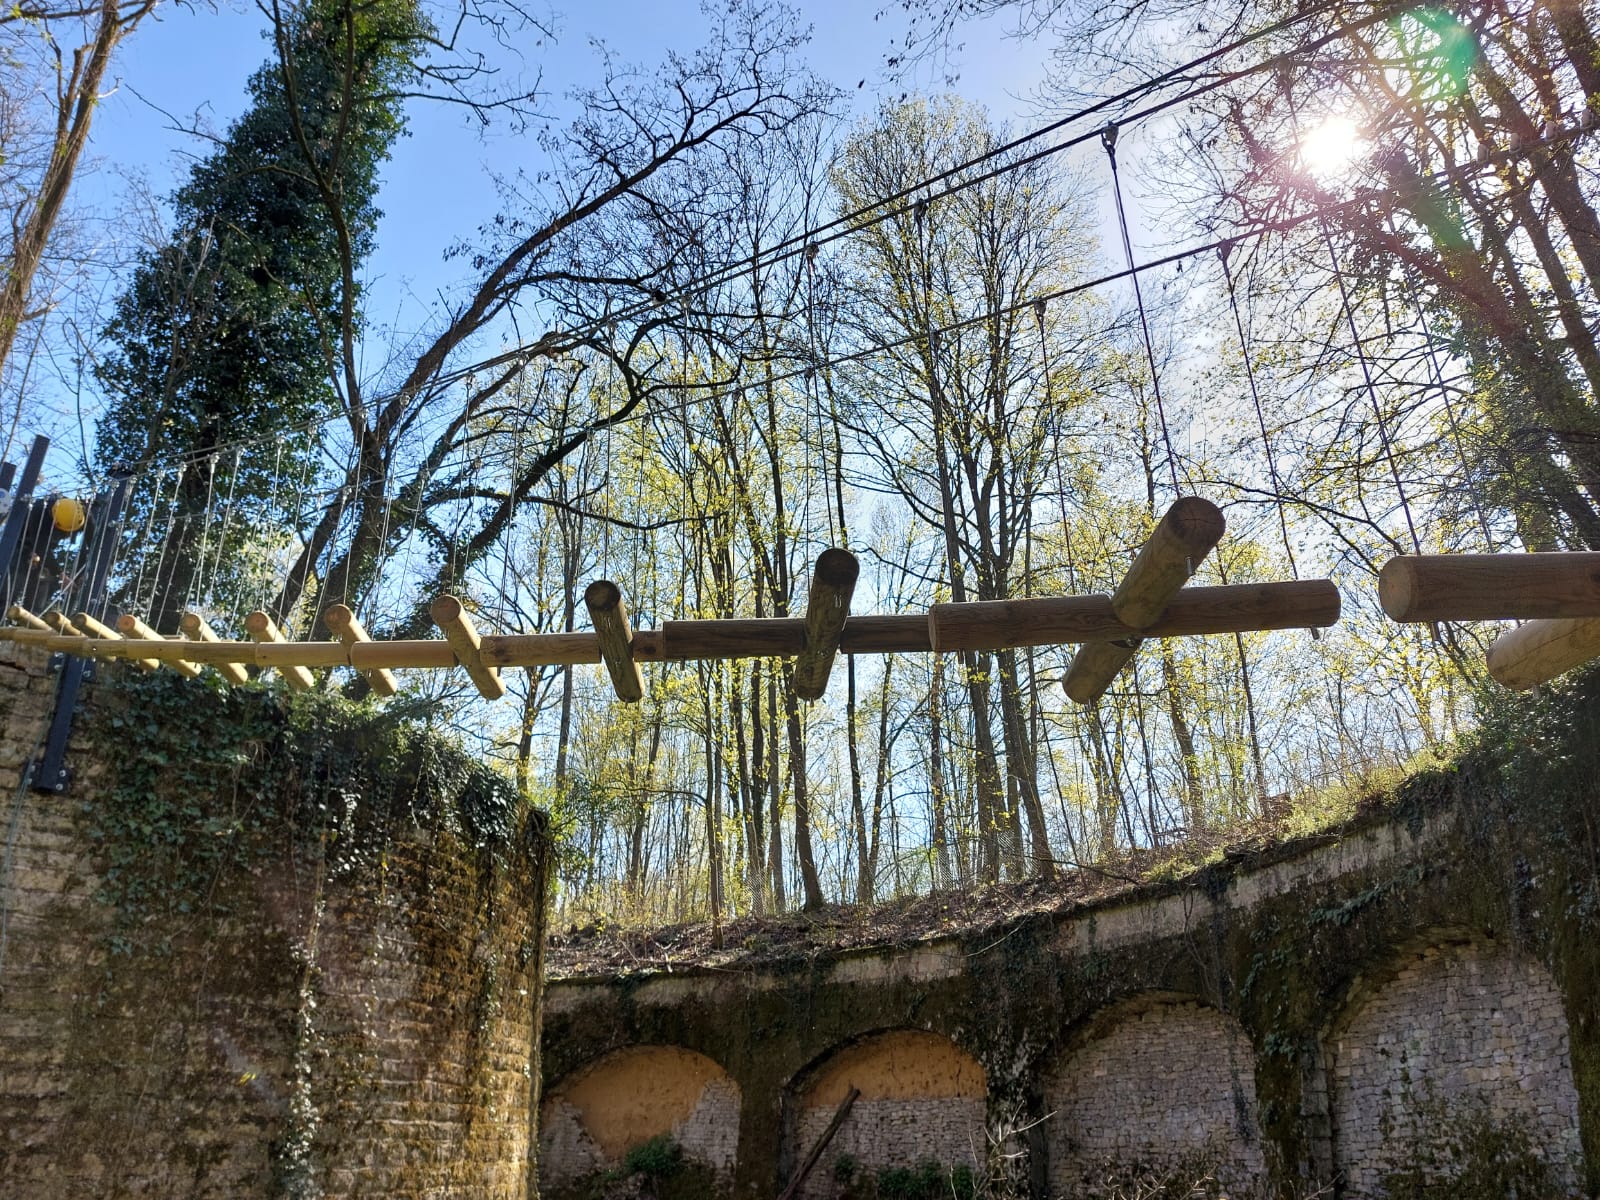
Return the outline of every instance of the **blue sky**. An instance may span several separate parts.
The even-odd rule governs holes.
[[[265,20],[255,5],[234,3],[218,10],[163,6],[161,20],[140,29],[125,45],[115,70],[120,84],[97,115],[92,146],[98,166],[81,179],[78,200],[108,214],[129,202],[128,176],[144,180],[153,196],[164,197],[181,180],[192,155],[205,152],[205,144],[173,127],[196,120],[220,132],[243,109],[245,80],[266,59]],[[379,203],[385,215],[369,271],[370,317],[376,322],[415,330],[439,291],[461,281],[462,264],[443,262],[445,247],[471,233],[497,209],[489,170],[514,168],[524,152],[517,139],[504,135],[483,139],[458,109],[419,106],[385,173]],[[628,63],[654,64],[668,48],[689,52],[702,42],[706,21],[690,0],[662,4],[617,0],[570,10],[557,18],[558,41],[526,51],[529,64],[540,66],[558,115],[567,89],[595,78],[599,68],[589,38],[600,37]],[[884,81],[882,61],[898,49],[900,14],[874,19],[874,5],[837,0],[807,0],[798,7],[815,32],[808,56],[815,72],[844,88],[858,115],[909,88],[945,91],[946,68],[925,64],[909,80]],[[1043,76],[1041,46],[1007,39],[996,23],[963,29],[954,90],[989,107],[995,117],[1031,124],[1027,95]]]

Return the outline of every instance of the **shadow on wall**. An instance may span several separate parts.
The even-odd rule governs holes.
[[[638,1194],[643,1181],[659,1198],[723,1196],[730,1190],[737,1149],[741,1099],[739,1087],[719,1064],[701,1054],[669,1046],[638,1046],[617,1051],[571,1074],[547,1093],[540,1111],[540,1185],[544,1200],[575,1200]]]
[[[924,1031],[901,1029],[875,1033],[836,1049],[798,1075],[787,1093],[785,1173],[790,1178],[816,1145],[853,1087],[859,1092],[847,1118],[830,1141],[799,1192],[800,1200],[828,1200],[842,1196],[967,1195],[986,1158],[985,1120],[987,1081],[981,1064],[945,1036]]]
[[[1427,946],[1398,956],[1387,976],[1359,984],[1327,1043],[1335,1155],[1348,1198],[1419,1194],[1448,1180],[1460,1200],[1507,1195],[1576,1196],[1583,1163],[1566,1012],[1555,981],[1541,965],[1502,946],[1465,939]]]
[[[1051,1194],[1072,1196],[1114,1194],[1152,1179],[1209,1177],[1232,1195],[1248,1190],[1265,1176],[1251,1043],[1235,1018],[1183,996],[1150,995],[1119,1003],[1090,1021],[1043,1080]]]

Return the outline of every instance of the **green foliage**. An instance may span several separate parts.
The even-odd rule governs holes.
[[[1393,1165],[1383,1176],[1384,1192],[1392,1200],[1524,1200],[1563,1194],[1550,1164],[1539,1154],[1539,1144],[1524,1122],[1514,1115],[1495,1115],[1484,1103],[1447,1105],[1435,1099],[1417,1103],[1410,1128],[1388,1156]]]
[[[412,0],[355,5],[351,0],[308,0],[290,7],[278,37],[283,60],[267,62],[248,82],[251,106],[173,197],[174,231],[167,244],[145,251],[104,332],[111,347],[95,370],[109,402],[97,431],[95,458],[106,469],[185,457],[196,464],[179,480],[152,480],[133,496],[126,528],[142,531],[153,505],[176,497],[183,511],[195,513],[232,501],[233,529],[258,528],[274,517],[269,507],[298,501],[280,481],[304,478],[320,443],[305,425],[337,410],[338,396],[330,367],[342,320],[357,313],[345,267],[354,275],[374,244],[378,169],[403,127],[399,98],[426,24]],[[165,621],[183,600],[203,531],[178,528],[184,546],[167,593],[151,606]],[[279,431],[281,441],[199,462],[245,432]]]
[[[668,1134],[661,1134],[630,1148],[625,1154],[622,1169],[627,1176],[642,1175],[654,1180],[660,1180],[678,1174],[684,1168],[684,1154],[682,1146]]]
[[[228,911],[228,889],[216,886],[223,874],[276,856],[325,858],[333,871],[382,871],[391,837],[407,828],[449,829],[476,851],[500,855],[514,834],[521,805],[510,782],[398,713],[316,694],[293,694],[257,685],[234,689],[161,672],[147,676],[129,673],[103,691],[95,712],[95,736],[120,748],[101,799],[87,815],[106,867],[101,898],[119,910],[118,950],[130,949],[124,930],[156,919],[186,916],[203,904],[214,914]]]
[[[881,1168],[874,1179],[872,1195],[875,1200],[974,1200],[978,1194],[977,1179],[970,1166],[964,1163],[949,1168],[932,1159],[924,1161],[915,1167],[895,1166]]]

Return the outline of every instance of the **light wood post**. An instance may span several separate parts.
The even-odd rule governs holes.
[[[35,631],[49,633],[56,632],[48,623],[19,604],[12,604],[7,611],[8,618],[18,624]]]
[[[1386,563],[1379,575],[1379,601],[1388,617],[1401,622],[1600,618],[1600,552],[1521,553],[1399,556]]]
[[[453,653],[483,697],[489,699],[498,699],[504,696],[506,689],[499,676],[497,669],[486,664],[481,657],[481,639],[471,619],[458,598],[451,596],[441,596],[430,605],[431,618],[443,631]]]
[[[1112,611],[1119,621],[1138,631],[1148,627],[1157,620],[1225,532],[1225,519],[1215,505],[1198,497],[1181,497],[1168,509],[1137,556],[1111,600]],[[1137,636],[1113,641],[1085,643],[1075,655],[1063,683],[1067,696],[1078,703],[1087,705],[1100,697],[1135,653],[1140,640]]]
[[[1486,653],[1488,672],[1497,682],[1512,690],[1525,690],[1555,678],[1600,656],[1600,618],[1573,618],[1530,621],[1499,636]]]
[[[303,665],[283,662],[273,663],[263,657],[261,652],[267,645],[285,643],[283,635],[270,616],[262,610],[257,610],[247,615],[244,625],[257,645],[256,665],[265,666],[276,665],[291,689],[299,691],[311,690],[315,685],[315,677]]]
[[[585,602],[593,623],[601,657],[607,668],[618,698],[631,704],[641,701],[643,693],[642,676],[633,654],[633,636],[620,589],[614,582],[602,580],[589,584],[585,592]]]
[[[1329,626],[1338,620],[1341,604],[1337,588],[1326,579],[1182,588],[1155,623],[1138,630],[1117,619],[1108,596],[1099,595],[935,604],[928,617],[930,641],[936,652],[1053,645],[1143,637],[1169,637]],[[848,644],[852,622],[843,641]]]
[[[184,635],[192,641],[215,644],[222,641],[198,612],[188,611],[180,617],[180,628]],[[221,675],[231,684],[242,685],[249,681],[249,676],[244,667],[238,662],[221,662],[213,664]]]
[[[48,625],[57,632],[66,636],[77,637],[87,637],[85,633],[74,625],[72,621],[62,612],[51,609],[44,614],[44,618]]]
[[[81,612],[75,615],[75,623],[92,639],[111,641],[123,640],[122,635],[87,612]],[[130,659],[139,669],[149,672],[159,669],[159,661],[149,658]]]
[[[795,662],[792,679],[796,696],[809,701],[817,700],[824,694],[838,647],[839,639],[848,617],[851,598],[859,575],[859,563],[853,554],[838,548],[823,550],[815,565],[805,621],[805,647]]]
[[[124,613],[117,618],[117,630],[126,639],[165,643],[169,641],[132,614]],[[167,658],[163,657],[161,661],[186,677],[195,678],[202,673],[201,668],[192,662],[182,659]]]
[[[322,620],[347,649],[359,644],[370,642],[370,638],[362,625],[348,606],[336,603],[324,612]],[[391,672],[384,668],[367,668],[362,672],[375,694],[385,698],[391,697],[397,692],[397,684]]]

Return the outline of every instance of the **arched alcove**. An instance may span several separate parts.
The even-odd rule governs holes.
[[[540,1111],[540,1182],[543,1195],[557,1198],[623,1166],[630,1151],[658,1137],[668,1137],[681,1148],[683,1159],[707,1172],[718,1190],[730,1187],[737,1151],[741,1097],[737,1084],[716,1062],[701,1054],[677,1047],[653,1045],[618,1050],[574,1072],[547,1092]]]
[[[852,1087],[861,1093],[799,1193],[803,1200],[821,1200],[838,1195],[845,1176],[875,1177],[885,1170],[922,1171],[930,1162],[946,1173],[965,1170],[977,1175],[985,1159],[986,1074],[978,1061],[945,1036],[920,1030],[896,1029],[873,1034],[836,1049],[798,1077],[791,1089],[788,1160],[797,1166],[820,1139]]]
[[[1327,1042],[1335,1158],[1349,1197],[1381,1197],[1394,1174],[1422,1170],[1438,1180],[1482,1170],[1488,1162],[1524,1162],[1522,1170],[1547,1171],[1547,1185],[1561,1195],[1575,1188],[1583,1165],[1566,1014],[1556,983],[1538,962],[1486,941],[1438,942],[1404,953],[1381,977],[1358,986]]]
[[[1233,1017],[1185,997],[1162,996],[1139,997],[1102,1012],[1073,1039],[1043,1082],[1051,1195],[1093,1195],[1167,1176],[1210,1174],[1231,1190],[1258,1183],[1264,1172],[1252,1047],[1244,1031]]]

